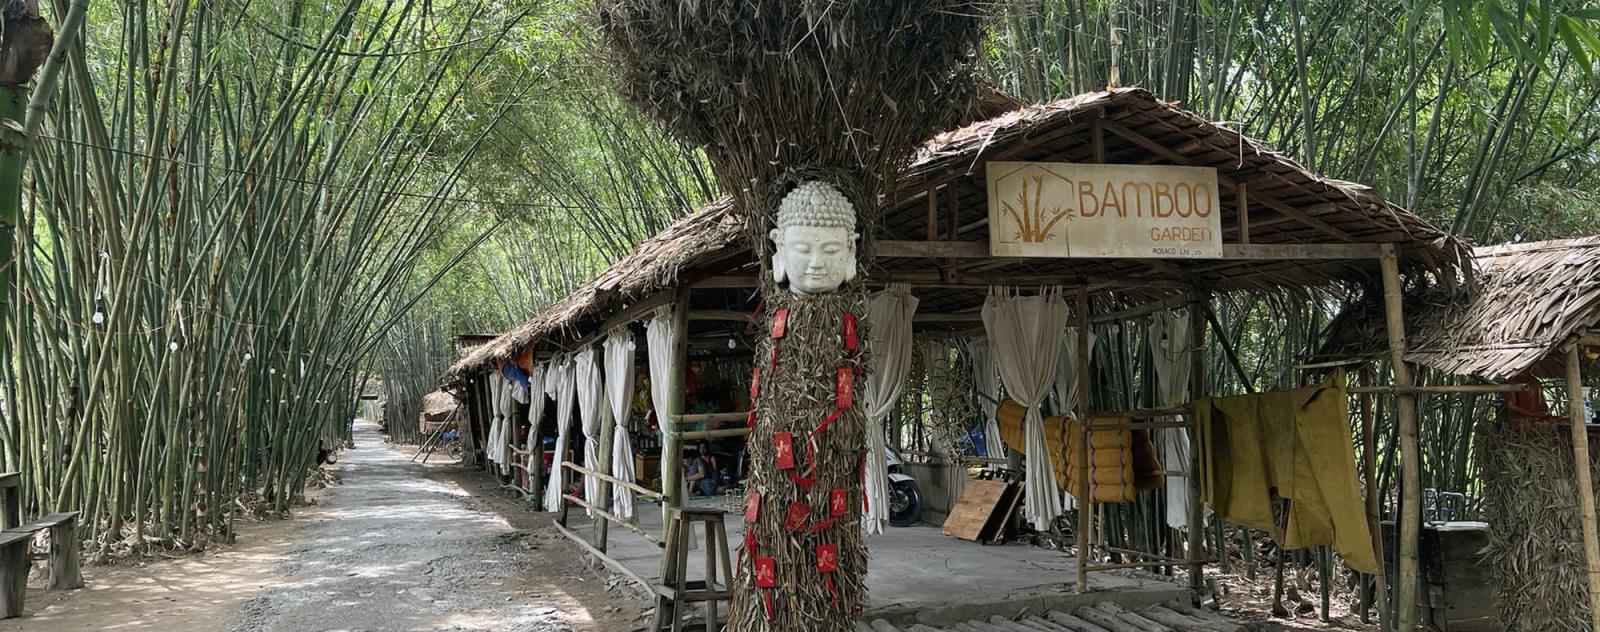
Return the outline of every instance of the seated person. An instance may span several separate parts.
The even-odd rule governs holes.
[[[714,495],[721,491],[715,457],[703,444],[695,448],[695,456],[688,460],[686,481],[692,494],[699,495]]]

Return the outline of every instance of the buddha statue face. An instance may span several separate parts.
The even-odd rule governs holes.
[[[856,276],[856,239],[854,210],[846,198],[834,187],[821,181],[809,181],[800,185],[783,199],[778,212],[777,225],[769,234],[775,246],[772,264],[774,280],[781,284],[787,281],[792,292],[807,295],[833,292]]]

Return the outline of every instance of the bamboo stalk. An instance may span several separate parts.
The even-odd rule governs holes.
[[[1089,369],[1090,363],[1090,324],[1088,292],[1086,287],[1080,287],[1077,292],[1075,315],[1077,320],[1076,336],[1078,396],[1076,404],[1078,418],[1085,421],[1078,424],[1079,430],[1075,438],[1078,456],[1077,481],[1075,493],[1078,513],[1075,538],[1078,554],[1075,592],[1084,593],[1089,591],[1088,571],[1094,560],[1092,515],[1095,507],[1089,483],[1089,429],[1091,386]]]
[[[1579,501],[1578,506],[1582,531],[1589,590],[1589,609],[1591,617],[1591,626],[1595,632],[1600,632],[1600,528],[1597,524],[1596,509],[1588,431],[1584,414],[1580,346],[1574,344],[1567,347],[1565,369],[1568,394],[1571,438],[1573,443],[1575,480]]]
[[[1399,538],[1398,561],[1397,630],[1409,632],[1418,626],[1418,551],[1421,523],[1421,495],[1420,452],[1418,444],[1415,395],[1402,392],[1396,395],[1402,475],[1401,494],[1401,513],[1398,523]],[[1397,390],[1412,387],[1413,381],[1409,366],[1405,360],[1405,339],[1398,260],[1393,244],[1384,244],[1380,259],[1388,341],[1391,357],[1391,365]]]

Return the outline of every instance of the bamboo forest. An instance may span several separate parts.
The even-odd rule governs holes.
[[[0,632],[89,630],[392,631],[1115,632],[1294,630],[1600,632],[1600,512],[1596,506],[1600,395],[1600,7],[1581,0],[278,0],[0,0],[0,597]]]

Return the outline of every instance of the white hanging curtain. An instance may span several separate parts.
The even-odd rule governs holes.
[[[574,373],[576,396],[583,432],[585,436],[583,467],[599,472],[599,455],[602,408],[604,395],[599,354],[592,345],[576,353]],[[584,499],[590,503],[597,502],[602,481],[590,476],[584,476]],[[586,513],[593,517],[592,508],[586,508]]]
[[[625,481],[635,481],[634,455],[626,422],[630,419],[630,404],[634,381],[634,354],[632,333],[624,326],[611,332],[604,343],[605,359],[605,392],[610,414],[610,421],[614,426],[610,476]],[[629,522],[634,518],[634,497],[632,489],[613,483],[611,513]]]
[[[657,423],[663,434],[663,445],[667,435],[673,431],[672,420],[665,417],[674,395],[669,388],[669,374],[672,370],[672,361],[674,352],[676,328],[671,305],[658,308],[646,325],[646,337],[649,367],[651,403],[657,417]],[[684,477],[680,476],[680,498],[687,498],[686,483],[682,483]],[[678,467],[678,464],[662,461],[660,467]],[[667,505],[663,502],[660,507],[665,521]],[[690,537],[689,541],[693,544],[694,538]],[[663,488],[662,493],[669,492]]]
[[[1163,407],[1177,406],[1186,403],[1190,397],[1191,354],[1192,336],[1187,310],[1157,312],[1152,317],[1147,336],[1153,357],[1157,380],[1157,394]],[[1156,429],[1156,444],[1164,469],[1188,473],[1190,444],[1187,432],[1182,428]],[[1166,511],[1166,522],[1173,529],[1187,530],[1189,506],[1187,477],[1168,477]],[[1170,417],[1164,421],[1175,421]]]
[[[1070,327],[1065,330],[1061,344],[1053,392],[1058,410],[1067,417],[1077,419],[1079,361],[1077,357],[1077,327]],[[1072,490],[1062,490],[1062,510],[1069,510],[1076,507],[1075,499],[1071,494]],[[1084,371],[1092,361],[1096,337],[1092,331],[1089,334],[1089,359],[1083,363]]]
[[[1068,309],[1059,287],[1047,289],[1037,296],[1025,297],[999,288],[991,290],[982,311],[985,328],[1008,396],[1026,408],[1024,423],[1026,440],[1025,497],[1027,519],[1040,531],[1048,529],[1053,519],[1061,512],[1058,486],[1044,431],[1040,406],[1052,388],[1058,367],[1060,346],[1068,316]]]
[[[944,487],[949,493],[948,498],[957,499],[962,493],[967,476],[965,469],[962,465],[958,443],[957,426],[953,426],[946,417],[950,412],[940,408],[945,402],[940,396],[930,397],[933,407],[932,418],[940,421],[934,425],[932,445],[944,462]],[[938,392],[939,385],[947,384],[952,367],[949,361],[950,349],[946,340],[925,340],[915,343],[923,361],[925,374],[931,391]]]
[[[501,407],[502,415],[499,432],[493,445],[493,449],[497,452],[497,462],[503,474],[511,473],[511,454],[510,449],[517,425],[515,421],[515,392],[520,389],[520,385],[502,375],[503,384],[501,394]]]
[[[966,343],[974,375],[974,386],[979,396],[979,405],[984,414],[984,435],[983,456],[992,459],[1005,459],[1005,448],[996,417],[999,397],[994,358],[987,338],[973,338]]]
[[[547,394],[545,379],[547,368],[545,364],[536,364],[529,375],[529,407],[527,419],[530,425],[525,447],[528,452],[527,460],[524,465],[528,472],[532,472],[537,459],[542,459],[542,446],[539,440],[539,429],[541,425]],[[533,481],[529,482],[529,489],[533,488]]]
[[[868,369],[863,390],[864,403],[868,414],[865,484],[867,504],[864,517],[864,525],[868,534],[881,533],[889,522],[885,428],[883,422],[893,410],[904,388],[913,360],[912,320],[919,302],[905,285],[895,284],[869,298],[865,316],[869,337]]]
[[[489,377],[489,399],[491,415],[491,420],[487,440],[485,444],[485,456],[490,463],[499,466],[499,453],[496,447],[505,420],[504,401],[505,379],[499,371],[495,371],[493,375]]]
[[[566,458],[570,443],[571,420],[576,391],[573,379],[573,362],[570,355],[557,361],[553,360],[546,374],[546,390],[554,395],[556,403],[556,417],[558,429],[553,461],[548,475],[545,493],[545,511],[554,512],[559,510],[563,501],[565,475],[562,463]]]
[[[648,356],[651,397],[652,406],[657,416],[657,423],[664,432],[670,430],[671,420],[665,419],[664,414],[670,406],[672,394],[668,388],[669,381],[668,374],[671,370],[674,336],[674,321],[670,307],[658,308],[646,325],[646,337]]]
[[[516,402],[525,404],[529,402],[529,389],[524,387],[518,382],[507,378],[507,387],[511,399]],[[506,408],[507,417],[510,417],[514,409],[512,408]]]

